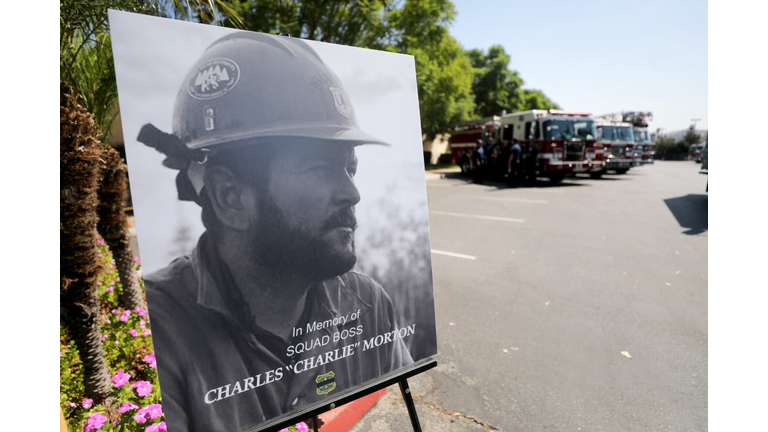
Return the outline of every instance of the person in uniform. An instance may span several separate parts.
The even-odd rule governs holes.
[[[473,151],[472,158],[473,156],[474,170],[474,183],[482,184],[486,169],[487,161],[486,153],[483,141],[479,138],[476,142],[476,147]]]
[[[536,182],[536,174],[538,154],[538,148],[533,140],[529,144],[525,157],[525,164],[526,178],[528,186],[535,186]]]
[[[364,144],[385,144],[361,131],[342,83],[307,44],[294,38],[238,31],[213,42],[190,70],[175,101],[172,133],[165,133],[148,123],[142,129],[137,140],[166,154],[165,166],[179,170],[176,181],[180,199],[200,204],[205,228],[194,251],[145,279],[165,415],[170,431],[240,431],[259,424],[395,370],[413,362],[402,338],[414,329],[398,328],[392,303],[380,284],[353,269],[356,259],[354,236],[356,228],[355,206],[361,197],[353,179],[358,166],[354,147]]]
[[[507,181],[507,185],[514,188],[518,186],[519,182],[522,149],[517,139],[513,139],[513,144],[510,149],[508,157],[506,161],[509,175]]]

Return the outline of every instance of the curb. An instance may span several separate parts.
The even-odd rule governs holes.
[[[320,432],[346,432],[359,421],[366,412],[382,397],[387,393],[387,387],[361,398],[320,415],[321,422]]]

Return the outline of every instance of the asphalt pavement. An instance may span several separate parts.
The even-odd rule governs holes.
[[[510,189],[499,183],[476,184],[454,172],[427,173],[438,342],[437,368],[409,380],[424,431],[701,431],[707,429],[708,350],[707,295],[707,177],[699,174],[698,163],[658,161],[652,165],[634,168],[624,175],[609,175],[597,181],[586,176],[566,179],[559,185]],[[411,428],[398,388],[391,387],[388,393],[350,431],[407,431]]]

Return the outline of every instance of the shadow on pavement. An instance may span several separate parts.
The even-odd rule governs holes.
[[[575,174],[571,177],[578,180],[599,181],[624,181],[629,180],[628,174],[619,175],[605,174],[599,178],[593,178],[586,174]]]
[[[691,235],[696,235],[704,232],[708,230],[708,195],[704,194],[688,194],[690,195],[675,198],[665,199],[664,202],[677,220],[681,227],[688,229],[684,234]]]
[[[558,183],[553,183],[544,178],[540,178],[533,187],[536,188],[550,188],[580,186],[589,186],[585,184],[571,182],[568,180],[576,180],[569,177],[565,177],[567,178]],[[460,173],[441,173],[441,178],[445,179],[456,180],[457,182],[456,186],[477,184],[471,176],[466,176]],[[498,190],[511,189],[506,183],[505,181],[499,181],[491,179],[486,179],[479,185],[494,187]],[[529,188],[532,186],[522,185],[522,184],[517,188]]]

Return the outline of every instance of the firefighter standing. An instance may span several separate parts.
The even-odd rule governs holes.
[[[526,179],[529,186],[534,186],[536,182],[536,167],[538,155],[538,149],[534,142],[531,142],[528,147],[525,157],[525,163]]]
[[[509,174],[508,179],[508,186],[513,187],[517,187],[519,182],[520,168],[521,157],[522,149],[517,139],[513,139],[514,144],[510,147],[510,151],[507,160],[507,166]]]
[[[482,140],[478,139],[476,143],[476,147],[473,152],[473,160],[475,167],[474,175],[475,173],[474,183],[482,183],[484,174],[487,164],[487,159],[485,151]]]

